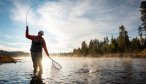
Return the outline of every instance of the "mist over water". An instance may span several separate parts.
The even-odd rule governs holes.
[[[44,84],[146,84],[146,59],[142,58],[90,58],[72,57],[52,57],[54,60],[61,64],[63,68],[60,70],[58,70],[53,67],[50,59],[46,57],[44,57],[43,62],[43,72],[42,77],[39,81]],[[33,71],[32,62],[30,57],[25,57],[27,58],[23,58],[21,62],[17,62],[16,64],[6,64],[0,65],[0,84],[30,84],[30,82],[34,80],[32,79],[33,73]]]

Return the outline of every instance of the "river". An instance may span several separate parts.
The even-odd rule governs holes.
[[[53,59],[62,65],[62,69],[60,70],[54,69],[56,68],[51,67],[52,64],[50,59],[46,57],[43,58],[43,72],[42,77],[38,80],[33,80],[33,71],[32,62],[30,57],[23,57],[21,61],[20,61],[15,64],[12,63],[8,64],[4,64],[0,65],[0,84],[32,84],[32,82],[35,82],[41,84],[146,84],[146,59],[142,58],[92,58],[72,57],[52,57]]]

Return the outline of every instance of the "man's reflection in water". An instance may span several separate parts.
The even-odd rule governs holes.
[[[31,82],[30,80],[30,84],[46,84],[44,83],[43,83],[42,79],[42,75],[39,71],[38,74],[32,77]]]
[[[39,77],[35,78],[36,77],[32,78],[32,81],[31,79],[30,84],[44,84],[46,83],[43,83],[41,76],[39,79]]]

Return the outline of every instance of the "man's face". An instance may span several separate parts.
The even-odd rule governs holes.
[[[42,37],[42,34],[38,33],[38,37]]]

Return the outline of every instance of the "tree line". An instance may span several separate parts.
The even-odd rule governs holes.
[[[129,53],[138,52],[146,48],[146,1],[142,1],[141,4],[140,9],[141,15],[140,20],[141,18],[142,23],[138,28],[138,36],[134,38],[129,38],[128,32],[125,27],[126,26],[122,25],[119,28],[119,33],[117,38],[115,38],[112,36],[110,40],[108,37],[104,37],[104,39],[105,40],[101,41],[97,38],[90,40],[89,44],[86,43],[86,41],[84,41],[81,43],[81,47],[78,48],[73,50],[73,55],[83,55],[85,56],[90,55],[95,56],[93,55],[103,54],[120,53]]]
[[[145,38],[141,38],[144,40],[139,39],[138,37],[130,39],[129,40],[128,32],[124,26],[125,25],[121,25],[119,28],[119,34],[117,38],[114,38],[113,35],[109,41],[109,38],[108,37],[104,37],[104,39],[105,40],[101,41],[98,39],[97,38],[90,40],[89,44],[86,43],[86,41],[84,41],[81,43],[81,47],[78,48],[73,50],[73,54],[80,55],[93,55],[102,54],[117,53],[126,53],[137,52],[143,50],[146,46],[146,38],[144,39]]]

